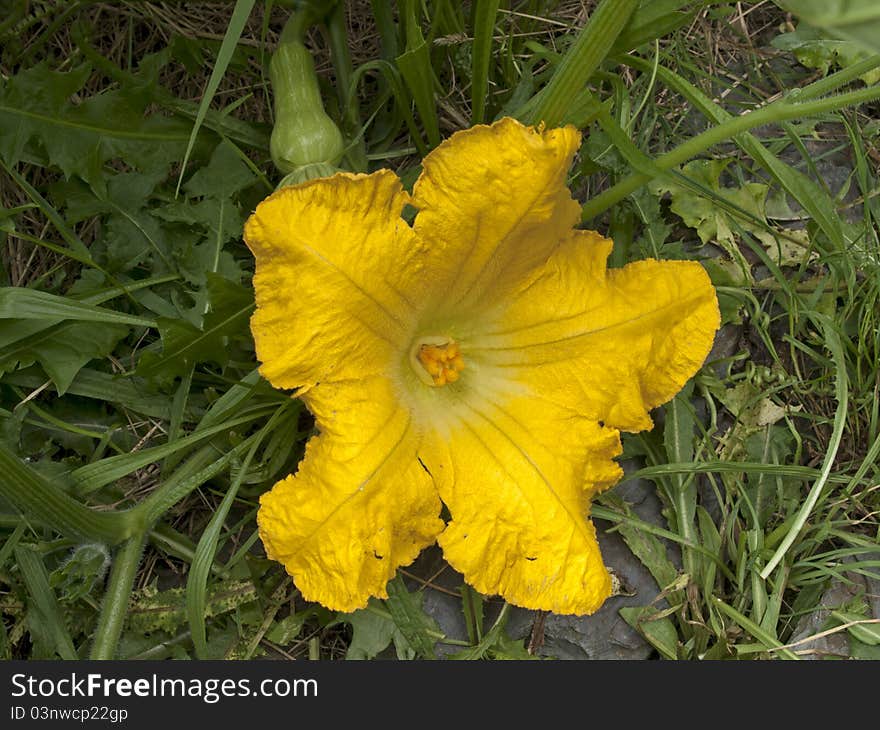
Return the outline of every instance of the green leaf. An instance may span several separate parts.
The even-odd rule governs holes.
[[[772,261],[778,265],[800,265],[805,260],[815,258],[816,254],[809,250],[809,241],[804,232],[776,232],[766,221],[766,200],[769,189],[767,185],[751,182],[738,187],[721,186],[721,176],[731,160],[699,160],[690,161],[682,169],[683,185],[667,178],[653,183],[651,187],[655,193],[669,192],[671,196],[671,210],[680,216],[687,225],[695,229],[703,243],[713,242],[725,249],[742,268],[744,275],[751,270],[740,249],[739,242],[743,231],[751,234],[763,245]]]
[[[412,0],[405,0],[403,5],[406,22],[406,52],[395,59],[397,67],[411,93],[423,125],[426,131],[429,145],[435,148],[440,142],[439,122],[434,97],[434,74],[428,46],[422,34],[417,15],[417,3]]]
[[[800,17],[809,24],[827,31],[830,35],[857,43],[863,48],[873,53],[880,53],[880,7],[875,0],[838,0],[834,2],[827,0],[776,0],[777,4]]]
[[[249,423],[264,414],[264,410],[205,428],[198,429],[193,433],[159,446],[146,448],[130,453],[113,456],[77,468],[69,474],[81,493],[90,493],[143,467],[161,460],[178,452],[187,450],[207,439],[220,434],[227,434],[239,425]],[[224,458],[229,456],[228,452]]]
[[[164,421],[169,421],[171,404],[166,396],[157,392],[151,392],[145,380],[132,376],[125,377],[117,376],[84,367],[78,373],[67,389],[67,393],[113,404],[120,408]],[[5,375],[4,382],[10,385],[33,389],[43,386],[46,379],[35,368]],[[190,401],[184,415],[186,421],[196,421],[201,410]]]
[[[23,546],[15,547],[16,559],[29,594],[41,618],[42,622],[54,640],[55,650],[62,659],[75,661],[78,657],[63,615],[49,581],[49,575],[41,558],[35,551]]]
[[[555,126],[566,118],[572,99],[580,95],[595,71],[605,59],[638,4],[638,0],[602,0],[593,12],[588,22],[578,34],[572,45],[556,68],[549,83],[524,106],[515,116],[523,122],[535,124],[543,122],[549,126]]]
[[[236,336],[248,337],[246,324],[254,306],[252,291],[215,274],[208,274],[207,283],[210,311],[205,315],[202,327],[198,328],[182,320],[159,319],[158,324],[163,346],[162,354],[147,352],[141,358],[137,373],[143,376],[167,381],[182,376],[195,364],[210,361],[224,367],[229,360],[229,339]]]
[[[46,524],[61,533],[73,539],[85,538],[89,540],[114,544],[122,541],[131,535],[135,526],[129,513],[100,512],[91,509],[70,497],[31,466],[20,459],[0,440],[0,496],[12,503],[21,511]]]
[[[92,593],[96,583],[103,580],[105,574],[110,564],[110,555],[106,546],[101,543],[85,543],[76,547],[69,558],[50,575],[50,585],[60,592],[60,600],[67,602],[74,602]]]
[[[672,584],[678,576],[678,570],[670,560],[665,545],[654,535],[630,523],[625,519],[618,523],[617,529],[631,551],[649,571],[659,586],[666,586]],[[611,493],[606,493],[602,498],[603,502],[615,505],[620,512],[627,513],[629,508],[620,498]]]
[[[650,644],[656,648],[664,658],[673,660],[677,658],[679,644],[677,631],[672,621],[652,607],[623,607],[619,612],[622,618],[633,628],[640,632]]]
[[[665,406],[664,445],[668,461],[672,463],[685,463],[693,461],[694,453],[694,432],[696,421],[691,402],[693,391],[692,380],[672,401]],[[670,500],[674,507],[677,531],[689,542],[697,542],[694,523],[697,498],[696,481],[692,476],[678,475],[671,479]],[[685,547],[683,551],[684,571],[693,576],[695,572],[695,562],[697,558],[689,548]]]
[[[834,38],[831,27],[832,38],[828,33],[801,23],[795,31],[778,36],[770,43],[776,48],[793,52],[798,61],[805,67],[819,69],[824,75],[834,66],[848,68],[868,58],[874,53],[880,52],[880,43],[876,42],[874,50],[868,50],[864,43]],[[880,69],[875,69],[864,74],[860,77],[867,85],[872,85],[880,81]],[[877,17],[877,32],[880,32],[880,13]]]
[[[637,49],[650,42],[668,35],[678,28],[692,21],[699,8],[710,3],[706,0],[641,0],[639,7],[635,10],[612,47],[609,55],[615,55]]]
[[[181,166],[180,176],[177,185],[177,190],[179,190],[187,165],[201,126],[222,78],[231,59],[248,18],[251,13],[255,0],[236,0],[227,28],[218,53],[217,59],[199,105],[195,120],[189,137]]]
[[[854,624],[847,627],[848,633],[854,638],[864,644],[871,646],[876,646],[880,645],[880,624],[870,619],[863,615],[837,610],[833,610],[830,615],[842,624]]]
[[[244,161],[246,157],[235,145],[224,139],[216,147],[208,163],[193,174],[183,187],[188,196],[227,198],[253,184],[257,178],[253,171]]]
[[[80,91],[92,72],[88,63],[67,72],[50,71],[47,63],[41,63],[11,78],[0,87],[0,154],[9,166],[15,165],[27,152],[39,160],[44,149],[45,163],[59,167],[68,178],[76,174],[91,184],[94,189],[101,189],[104,163],[111,159],[122,158],[128,164],[141,170],[164,169],[183,152],[187,138],[185,122],[169,117],[146,113],[150,98],[140,89],[129,86],[87,98],[79,104],[72,104],[69,99]]]
[[[540,658],[530,655],[522,640],[513,639],[507,635],[505,630],[509,617],[509,604],[505,604],[493,625],[475,645],[450,655],[449,660],[478,660],[486,658],[497,660],[536,660]],[[465,585],[462,596],[466,595],[465,590],[473,596],[477,596],[476,592]],[[482,609],[480,609],[480,619],[482,616]]]
[[[289,615],[278,621],[274,622],[269,630],[265,633],[265,638],[277,645],[286,646],[293,642],[301,633],[306,621],[314,613],[310,610],[305,610]]]
[[[128,620],[129,630],[144,633],[162,630],[173,633],[185,625],[187,621],[185,588],[176,588],[160,591],[153,585],[149,585],[136,592],[132,599]],[[224,614],[257,600],[258,594],[251,580],[229,580],[216,582],[209,588],[205,605],[205,617],[211,617]]]
[[[845,247],[845,237],[841,220],[834,201],[822,187],[798,170],[784,162],[773,154],[752,134],[744,133],[734,137],[734,142],[770,174],[788,194],[792,196],[814,220],[836,248],[841,249]],[[721,124],[732,120],[732,115],[683,78],[661,66],[656,69],[660,79],[683,96],[706,117],[716,124]],[[652,72],[652,65],[643,60],[629,57],[628,62],[645,72]],[[805,93],[812,95],[820,93],[816,83],[800,91],[802,98]],[[832,76],[820,82],[828,87],[824,94],[838,87],[838,82],[832,83]],[[877,67],[866,63],[866,69]]]
[[[55,385],[59,395],[64,394],[79,371],[92,360],[105,357],[113,351],[117,343],[128,334],[129,329],[126,325],[114,324],[105,324],[99,327],[83,322],[66,322],[20,340],[13,345],[0,350],[0,370],[9,370],[19,367],[26,367],[38,361]]]
[[[438,624],[421,609],[422,595],[419,593],[411,593],[407,590],[402,578],[398,575],[388,583],[388,597],[385,604],[395,624],[411,648],[422,658],[435,658],[434,645],[440,632]]]
[[[88,322],[113,323],[147,327],[155,327],[155,321],[129,315],[74,300],[69,298],[31,289],[19,287],[1,287],[0,292],[0,319],[72,320]]]
[[[351,625],[353,633],[352,638],[347,650],[346,659],[353,660],[365,660],[372,659],[387,648],[391,643],[397,629],[393,620],[382,612],[374,609],[379,603],[374,599],[370,599],[374,608],[369,607],[341,616],[343,620]]]
[[[271,433],[277,421],[283,417],[286,406],[281,406],[272,416],[260,432],[237,471],[221,503],[215,511],[207,527],[200,538],[191,564],[186,586],[186,602],[189,624],[197,657],[202,658],[207,655],[207,642],[205,622],[205,608],[207,585],[210,571],[213,565],[221,535],[227,516],[257,449],[265,437]]]

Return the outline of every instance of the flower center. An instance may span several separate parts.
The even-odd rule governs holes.
[[[411,361],[416,372],[420,379],[428,385],[441,386],[456,382],[465,365],[459,346],[453,339],[444,337],[423,337],[414,344],[411,353]]]

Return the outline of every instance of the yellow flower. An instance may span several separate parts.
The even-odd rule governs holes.
[[[619,481],[620,432],[651,428],[648,410],[672,398],[704,362],[720,320],[715,291],[699,263],[646,260],[608,271],[605,263],[613,243],[592,231],[574,230],[580,211],[564,182],[581,137],[574,128],[536,129],[505,119],[455,134],[427,156],[411,197],[391,170],[362,175],[344,173],[278,191],[260,204],[245,226],[245,239],[256,258],[256,310],[251,323],[262,373],[277,388],[295,389],[314,415],[320,433],[309,441],[299,469],[262,497],[257,523],[269,557],[284,564],[304,597],[345,612],[365,606],[370,596],[386,597],[386,582],[436,539],[449,563],[476,589],[524,607],[566,614],[591,614],[609,596],[611,584],[588,516],[592,497]],[[400,215],[407,204],[419,210],[412,227]]]

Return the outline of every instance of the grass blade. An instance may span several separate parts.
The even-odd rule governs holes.
[[[429,146],[434,147],[440,143],[439,122],[434,97],[434,77],[429,48],[422,34],[413,0],[407,0],[405,4],[406,12],[406,51],[396,59],[397,67],[411,93],[427,135]]]
[[[832,432],[819,478],[814,483],[793,524],[770,560],[760,574],[765,581],[783,558],[794,543],[816,504],[829,476],[842,441],[843,433],[847,421],[848,383],[845,355],[840,337],[831,320],[820,314],[814,312],[813,316],[821,326],[826,344],[831,353],[835,368],[835,393],[838,404],[835,413]]]
[[[226,433],[238,426],[253,421],[265,413],[257,412],[251,415],[247,415],[207,428],[165,444],[136,452],[106,458],[93,464],[87,464],[74,470],[70,475],[80,492],[85,493],[93,492],[139,469],[161,460],[183,449],[189,448],[213,436]]]
[[[669,403],[665,406],[666,421],[664,427],[664,445],[668,461],[682,463],[693,461],[694,456],[693,439],[695,419],[690,401],[694,386],[690,383]],[[695,480],[684,475],[676,475],[671,478],[671,502],[674,507],[677,530],[686,541],[694,543],[698,542],[695,526],[697,495]],[[695,556],[689,549],[683,548],[683,568],[695,581],[698,577],[695,570]]]
[[[41,291],[19,287],[1,287],[0,292],[0,319],[71,320],[101,323],[117,323],[151,328],[157,326],[153,320],[129,315],[71,299]]]
[[[37,553],[27,547],[19,546],[14,549],[17,562],[29,594],[53,638],[56,651],[62,659],[75,661],[78,657],[58,603],[49,583],[49,576],[42,559]]]
[[[792,660],[799,660],[798,656],[784,646],[753,621],[722,601],[720,598],[712,596],[711,599],[715,607],[730,618],[742,628],[747,631],[767,648],[768,651],[775,650],[782,658]]]
[[[186,169],[188,160],[209,107],[231,59],[256,0],[236,0],[230,21],[218,52],[217,59],[200,103],[182,162],[174,197],[178,195]]]
[[[275,425],[287,409],[287,403],[276,411],[259,433],[245,457],[221,502],[199,540],[190,568],[186,585],[186,609],[197,658],[204,658],[207,653],[205,611],[208,576],[213,566],[221,531],[245,475],[258,448],[265,437],[271,434]]]
[[[535,124],[542,122],[551,127],[560,123],[565,116],[571,100],[581,92],[594,72],[605,59],[638,4],[638,0],[603,0],[593,13],[587,25],[581,30],[572,46],[563,58],[546,87],[533,97],[515,116],[525,123]]]
[[[472,101],[472,113],[471,120],[472,124],[479,124],[484,122],[488,89],[488,81],[490,62],[492,55],[492,46],[495,22],[500,0],[477,0],[474,10],[473,44],[472,63],[472,83],[471,87]]]

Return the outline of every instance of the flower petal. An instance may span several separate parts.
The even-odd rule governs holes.
[[[409,337],[414,318],[412,294],[420,289],[423,247],[400,215],[409,199],[396,175],[385,170],[369,175],[340,174],[280,190],[262,202],[246,223],[244,237],[256,258],[255,286],[257,309],[251,322],[262,373],[276,388],[308,387],[327,378],[347,378],[387,370],[387,362]]]
[[[277,483],[272,490],[261,497],[257,523],[268,557],[284,564],[304,597],[335,610],[350,611],[366,606],[369,596],[387,597],[386,585],[399,566],[410,564],[422,549],[433,542],[444,526],[439,517],[441,506],[432,481],[417,460],[418,438],[407,413],[396,405],[387,380],[373,377],[362,382],[317,386],[303,397],[316,416],[321,433],[308,442],[305,456],[296,474]]]
[[[587,518],[593,494],[617,482],[622,472],[612,458],[620,453],[619,433],[548,402],[522,396],[502,403],[476,399],[469,412],[451,431],[429,437],[419,452],[453,518],[438,540],[449,563],[463,574],[468,583],[485,594],[499,594],[512,604],[564,614],[588,614],[598,609],[611,592],[610,576],[604,567],[592,523]]]
[[[532,391],[607,425],[627,431],[638,431],[652,427],[648,410],[671,399],[698,370],[709,353],[720,322],[716,293],[703,267],[697,262],[643,260],[618,269],[606,270],[605,260],[613,244],[594,232],[577,231],[497,314],[479,339],[480,355]]]
[[[509,117],[489,126],[480,125],[455,134],[429,154],[423,161],[423,171],[414,188],[413,203],[419,210],[413,228],[431,249],[444,252],[443,271],[431,272],[438,292],[446,301],[455,302],[459,308],[488,294],[501,298],[506,287],[543,261],[579,219],[580,207],[572,198],[565,185],[567,172],[580,143],[580,134],[571,126],[543,131],[524,126]]]

